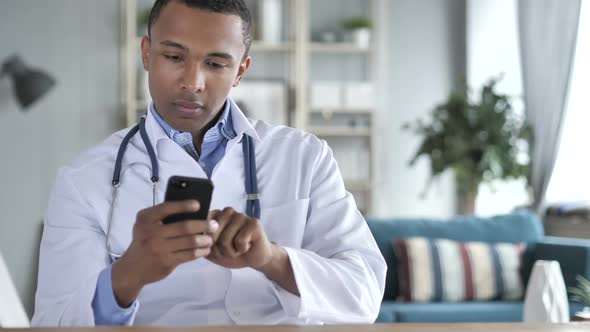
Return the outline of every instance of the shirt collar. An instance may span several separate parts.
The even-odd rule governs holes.
[[[229,117],[231,117],[231,123],[237,138],[245,134],[250,135],[257,143],[261,140],[256,130],[240,109],[231,98],[228,98],[230,110],[229,111]],[[148,134],[150,140],[155,147],[157,146],[159,141],[163,139],[170,139],[170,130],[167,134],[156,118],[159,114],[156,112],[152,102],[148,108],[146,119],[146,127]]]
[[[152,101],[149,106],[149,111],[164,131],[168,137],[172,139],[174,135],[174,133],[178,131],[171,127],[159,114],[155,109],[155,105],[154,105],[153,101]]]
[[[228,97],[225,103],[223,112],[216,125],[219,131],[226,139],[230,140],[236,137],[236,133],[233,127],[233,123],[231,113],[231,103]]]

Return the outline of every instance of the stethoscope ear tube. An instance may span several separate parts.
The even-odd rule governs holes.
[[[138,124],[132,128],[123,139],[119,147],[116,159],[115,164],[112,182],[112,185],[115,186],[119,184],[122,164],[122,159],[126,150],[128,143],[133,136],[138,132],[140,124]]]
[[[112,182],[114,186],[119,183],[120,179],[122,164],[122,160],[129,142],[134,135],[139,131],[143,142],[147,150],[148,155],[150,159],[151,165],[151,169],[152,175],[151,180],[154,184],[159,181],[159,168],[156,155],[152,145],[147,134],[145,126],[145,114],[140,120],[140,122],[129,131],[124,138],[121,143],[116,158]]]
[[[150,141],[145,128],[145,116],[142,116],[140,123],[140,134],[143,141],[147,150],[150,160],[152,168],[152,175],[151,180],[155,185],[159,180],[159,168],[156,155],[153,147]]]
[[[150,177],[153,184],[153,197],[152,202],[155,206],[159,177],[159,169],[155,152],[147,134],[145,126],[145,115],[139,120],[141,121],[127,133],[120,144],[116,159],[112,181],[113,190],[112,193],[112,200],[109,213],[109,217],[107,229],[106,244],[106,248],[112,263],[122,256],[113,252],[110,246],[110,240],[113,216],[116,203],[117,194],[120,183],[120,178],[122,166],[122,160],[129,142],[134,135],[139,131],[143,142],[147,150],[150,159],[152,176]]]

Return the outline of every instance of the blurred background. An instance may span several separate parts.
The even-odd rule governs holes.
[[[519,207],[529,207],[543,216],[554,210],[559,217],[549,229],[564,236],[590,237],[590,224],[586,215],[590,159],[585,148],[588,137],[588,96],[590,21],[588,1],[570,1],[578,6],[546,1],[547,6],[516,0],[247,0],[254,18],[255,38],[251,53],[253,64],[244,82],[231,93],[249,117],[305,129],[328,141],[333,150],[346,184],[364,215],[383,218],[410,217],[445,219],[461,214],[488,216],[508,213]],[[0,194],[0,252],[28,315],[32,315],[39,241],[49,193],[59,167],[121,128],[134,124],[150,102],[139,54],[139,40],[144,33],[152,0],[0,0],[0,134],[2,187]]]

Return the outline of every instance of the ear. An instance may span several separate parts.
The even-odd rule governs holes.
[[[150,52],[151,41],[147,35],[144,35],[141,41],[141,45],[142,61],[144,70],[148,71],[149,70],[149,66]]]
[[[243,60],[239,67],[238,72],[238,73],[234,82],[233,87],[237,87],[249,68],[251,63],[251,58],[249,55],[247,58]]]

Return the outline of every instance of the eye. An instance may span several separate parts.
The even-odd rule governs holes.
[[[164,54],[163,56],[167,59],[173,62],[179,62],[183,61],[183,58],[181,56],[175,55],[168,55]]]
[[[208,66],[213,68],[215,69],[219,69],[227,67],[225,64],[215,62],[211,61],[208,61],[207,64]]]

